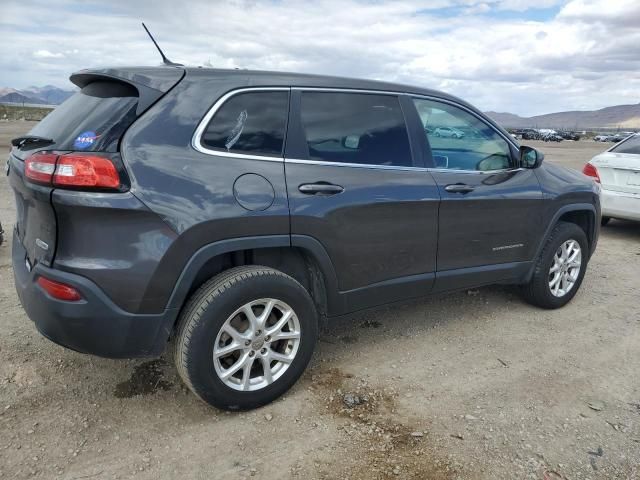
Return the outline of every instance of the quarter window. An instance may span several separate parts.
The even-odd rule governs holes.
[[[369,165],[412,166],[412,160],[408,136],[403,114],[397,96],[389,95],[332,92],[303,92],[301,100],[301,118],[304,129],[309,159],[331,162]]]
[[[201,138],[201,145],[208,149],[225,152],[270,156],[282,156],[285,133],[288,114],[288,91],[261,91],[240,93],[233,96],[220,107],[207,126]]]
[[[504,169],[511,167],[510,149],[506,140],[491,127],[473,115],[455,106],[431,100],[414,98],[413,100],[421,120],[425,134],[430,145],[434,162],[436,168],[479,171],[486,171]]]

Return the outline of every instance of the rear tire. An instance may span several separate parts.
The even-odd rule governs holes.
[[[537,260],[532,278],[529,283],[523,286],[523,294],[526,301],[541,308],[552,309],[559,308],[567,304],[576,294],[583,280],[587,265],[589,254],[587,237],[584,231],[576,224],[564,222],[558,222],[554,228]],[[574,266],[579,262],[579,267]]]
[[[193,393],[210,405],[227,410],[245,410],[259,407],[273,401],[287,391],[301,376],[312,356],[318,333],[317,313],[312,299],[304,287],[293,278],[277,270],[260,266],[241,266],[225,271],[208,281],[193,294],[180,315],[174,350],[175,363],[180,377]]]
[[[611,218],[612,217],[602,216],[601,219],[601,226],[605,226],[610,222]]]

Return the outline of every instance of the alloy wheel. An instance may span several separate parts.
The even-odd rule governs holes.
[[[548,282],[551,293],[557,297],[562,297],[568,293],[574,286],[579,276],[582,263],[581,247],[577,241],[570,239],[562,243],[556,252],[553,258],[553,263],[549,271],[549,275]]]
[[[230,388],[241,391],[255,391],[266,387],[281,377],[290,366],[298,352],[301,336],[300,322],[292,308],[280,299],[266,298],[249,302],[243,305],[230,315],[219,331],[213,349],[213,357],[215,372],[223,383]]]

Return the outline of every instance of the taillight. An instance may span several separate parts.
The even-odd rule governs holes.
[[[25,176],[30,180],[36,183],[50,184],[52,180],[58,155],[49,153],[37,153],[28,157],[25,161]]]
[[[53,179],[53,184],[57,186],[91,187],[100,188],[117,188],[120,184],[120,179],[117,171],[114,165],[109,159],[97,156],[76,154],[60,155]]]
[[[33,182],[63,187],[96,188],[120,188],[120,178],[117,170],[112,161],[108,158],[95,155],[73,153],[60,155],[52,153],[37,153],[28,157],[25,161],[25,177]]]
[[[42,287],[51,297],[61,300],[68,301],[78,301],[82,298],[79,292],[72,286],[40,276],[37,280],[38,285]]]
[[[583,173],[588,176],[594,178],[594,180],[598,183],[600,183],[600,178],[597,170],[595,166],[589,163],[585,164],[585,165],[583,169]]]

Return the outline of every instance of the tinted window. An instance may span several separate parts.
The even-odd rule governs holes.
[[[301,117],[305,133],[310,159],[333,162],[360,164],[411,166],[412,160],[407,132],[401,108],[397,97],[389,95],[319,92],[302,92]]]
[[[424,99],[413,99],[418,112],[431,148],[434,162],[437,168],[443,168],[463,170],[476,170],[485,171],[510,168],[510,150],[507,141],[490,126],[466,111],[452,105]]]
[[[138,97],[137,90],[131,85],[118,82],[93,82],[83,88],[50,113],[35,127],[31,130],[30,134],[53,139],[56,143],[48,148],[63,150],[105,151],[117,151],[118,143],[122,135],[137,117],[136,112]]]
[[[616,153],[635,154],[640,154],[640,134],[636,134],[612,148],[611,151]]]
[[[285,91],[271,91],[269,92],[253,92],[241,93],[233,96],[220,107],[209,123],[201,139],[201,144],[209,149],[227,152],[272,156],[282,156],[283,145],[288,114],[288,101],[289,93]]]

